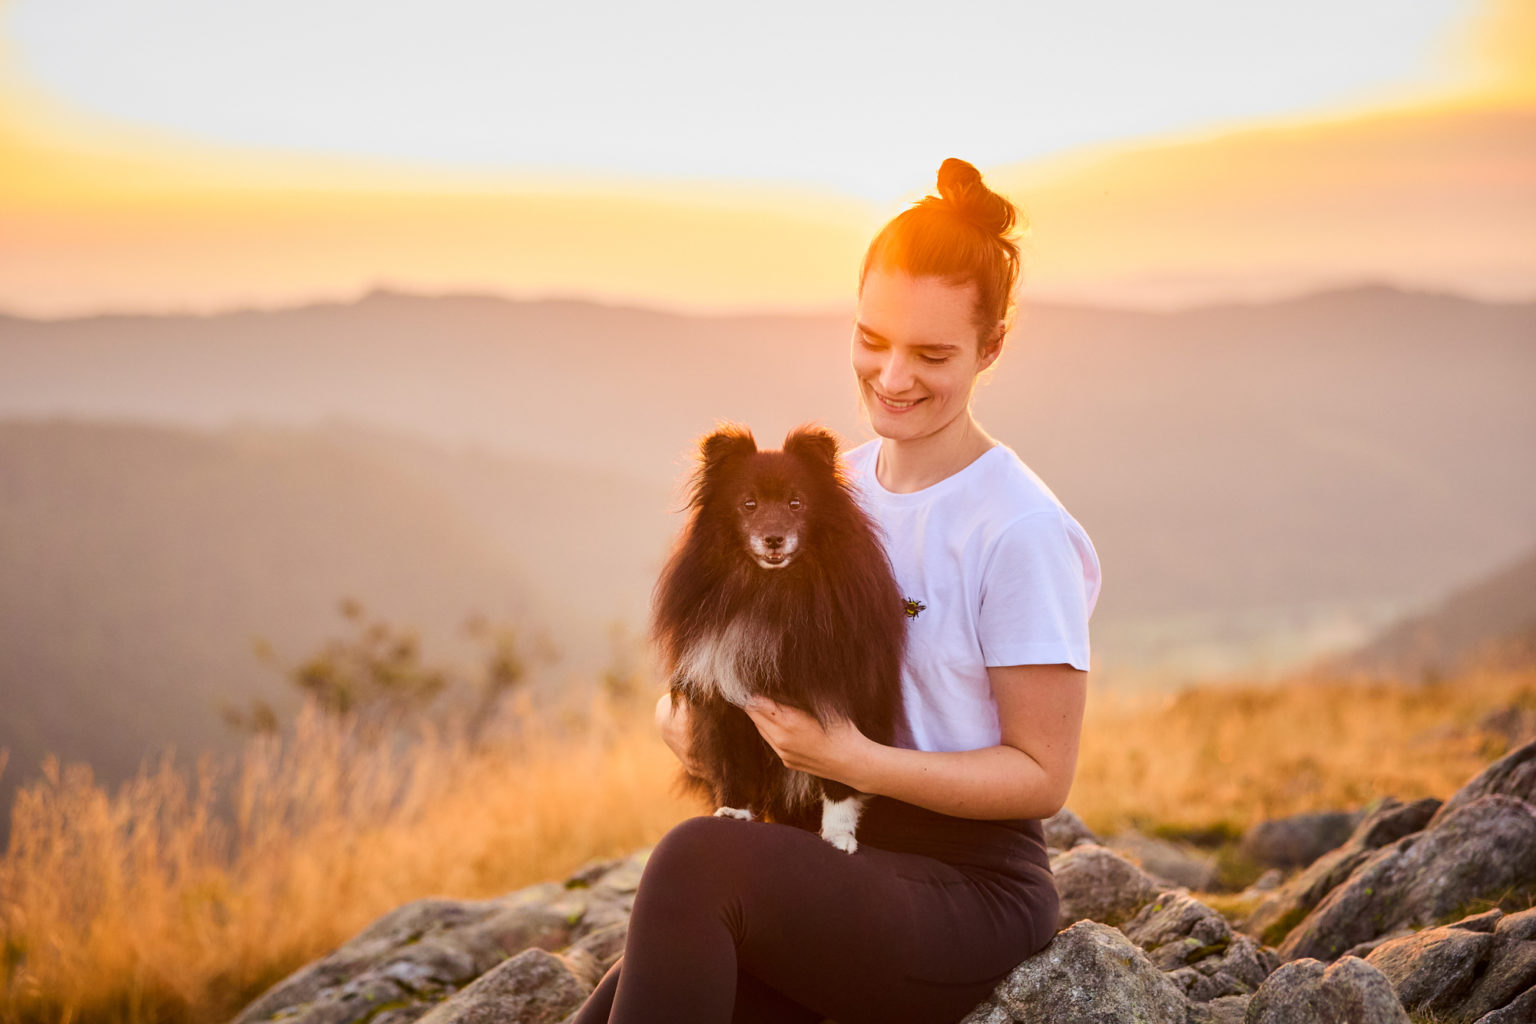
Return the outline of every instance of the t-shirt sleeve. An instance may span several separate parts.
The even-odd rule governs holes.
[[[986,666],[1068,663],[1085,672],[1089,666],[1089,619],[1099,591],[1099,565],[1090,541],[1057,510],[1044,510],[1020,517],[1000,532],[987,555],[982,574],[978,632]]]

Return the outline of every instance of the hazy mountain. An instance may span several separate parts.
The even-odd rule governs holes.
[[[1536,475],[1525,471],[1529,438],[1536,435],[1536,304],[1506,305],[1364,285],[1278,302],[1160,313],[1028,304],[1001,363],[976,396],[979,419],[1042,474],[1094,537],[1106,582],[1095,621],[1095,653],[1106,667],[1196,669],[1292,661],[1329,643],[1337,647],[1511,559],[1531,542],[1536,513]],[[570,301],[518,302],[489,297],[419,297],[376,292],[355,303],[193,317],[118,316],[0,323],[0,416],[69,413],[210,426],[238,419],[309,425],[337,415],[426,438],[484,443],[488,450],[611,474],[674,494],[696,438],[722,417],[749,422],[763,442],[776,444],[794,423],[817,418],[856,440],[864,438],[846,358],[851,311],[815,316],[691,316]],[[612,525],[561,515],[551,528],[591,534]]]
[[[210,433],[130,422],[0,421],[0,743],[12,756],[0,782],[0,839],[14,785],[34,776],[43,753],[92,762],[99,777],[113,782],[130,776],[144,755],[171,743],[183,754],[233,747],[218,711],[225,700],[243,706],[255,695],[291,712],[297,698],[279,670],[257,659],[252,641],[259,636],[290,666],[317,650],[323,640],[353,632],[337,611],[340,597],[353,596],[371,613],[420,632],[427,661],[471,668],[484,652],[461,631],[472,612],[518,630],[534,668],[549,682],[571,675],[586,681],[612,660],[607,624],[638,621],[661,557],[657,542],[669,527],[664,492],[615,476],[435,445],[338,425],[312,430],[243,426]],[[546,637],[560,655],[553,665],[532,660]],[[570,520],[604,524],[595,534],[567,528]]]
[[[587,680],[611,658],[611,625],[641,632],[650,587],[676,528],[694,440],[722,417],[745,421],[771,446],[795,423],[818,418],[856,441],[863,438],[846,356],[850,316],[693,317],[580,303],[374,294],[354,304],[200,317],[109,317],[47,322],[0,318],[0,432],[0,743],[13,752],[0,789],[32,776],[43,750],[93,762],[105,779],[129,775],[146,751],[169,741],[185,753],[225,742],[217,704],[258,694],[283,704],[287,685],[251,653],[251,637],[266,636],[290,664],[345,628],[335,604],[350,595],[392,621],[421,629],[429,657],[462,660],[472,652],[456,630],[472,611],[552,637],[562,656],[546,678]],[[1536,309],[1365,286],[1276,303],[1159,314],[1030,305],[976,402],[981,421],[1043,475],[1094,537],[1106,579],[1093,627],[1099,673],[1285,668],[1328,646],[1343,647],[1529,550],[1536,505],[1528,442],[1536,433]]]
[[[1514,665],[1536,665],[1536,548],[1514,563],[1459,589],[1427,611],[1396,623],[1356,650],[1323,659],[1318,663],[1321,671],[1366,674],[1412,679],[1452,673],[1472,663]]]

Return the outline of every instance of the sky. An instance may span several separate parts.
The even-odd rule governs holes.
[[[210,308],[352,293],[372,286],[579,295],[693,308],[826,307],[849,295],[849,270],[877,225],[928,189],[944,156],[967,158],[1042,215],[1084,205],[1063,168],[1104,195],[1145,179],[1144,158],[1181,147],[1195,171],[1227,161],[1224,145],[1264,131],[1295,160],[1295,132],[1432,113],[1442,134],[1458,112],[1535,111],[1536,12],[1521,0],[1311,0],[1283,5],[1194,0],[1141,3],[958,2],[939,9],[907,3],[784,2],[770,7],[694,2],[534,5],[478,0],[270,0],[258,6],[186,0],[0,0],[0,308],[40,316],[110,309]],[[1114,260],[1126,239],[1086,233],[1058,217],[1057,240],[1038,259],[1040,288],[1090,298],[1186,299],[1238,286],[1230,252]],[[1455,272],[1391,262],[1388,238],[1378,272],[1411,280],[1484,283],[1511,294],[1536,288],[1536,265],[1497,232],[1517,226],[1495,210]],[[1518,205],[1530,148],[1529,120],[1484,125],[1452,189],[1494,173]],[[1274,258],[1247,276],[1277,288],[1373,268],[1369,258],[1342,268]],[[1199,198],[1167,181],[1135,214]],[[1377,163],[1433,146],[1420,138],[1372,154]],[[1305,159],[1358,163],[1339,141]],[[1112,188],[1101,176],[1120,160]]]

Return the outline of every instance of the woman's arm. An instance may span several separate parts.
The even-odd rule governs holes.
[[[832,722],[824,729],[807,712],[759,699],[746,709],[761,733],[788,767],[840,781],[864,792],[884,795],[946,814],[981,819],[1049,817],[1064,806],[1075,772],[1089,674],[1068,664],[989,667],[988,672],[999,715],[1002,742],[996,746],[971,751],[931,752],[884,746],[864,736],[850,721]]]
[[[670,692],[664,692],[655,706],[654,718],[664,743],[669,747],[689,774],[703,777],[708,773],[693,759],[690,741],[688,707],[686,700],[674,701]]]

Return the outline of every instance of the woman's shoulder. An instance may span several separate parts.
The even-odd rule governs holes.
[[[999,517],[1013,519],[1047,512],[1065,514],[1065,507],[1048,485],[1010,446],[999,442],[982,456],[984,473],[977,474],[972,484],[978,498],[987,499],[977,502]]]

